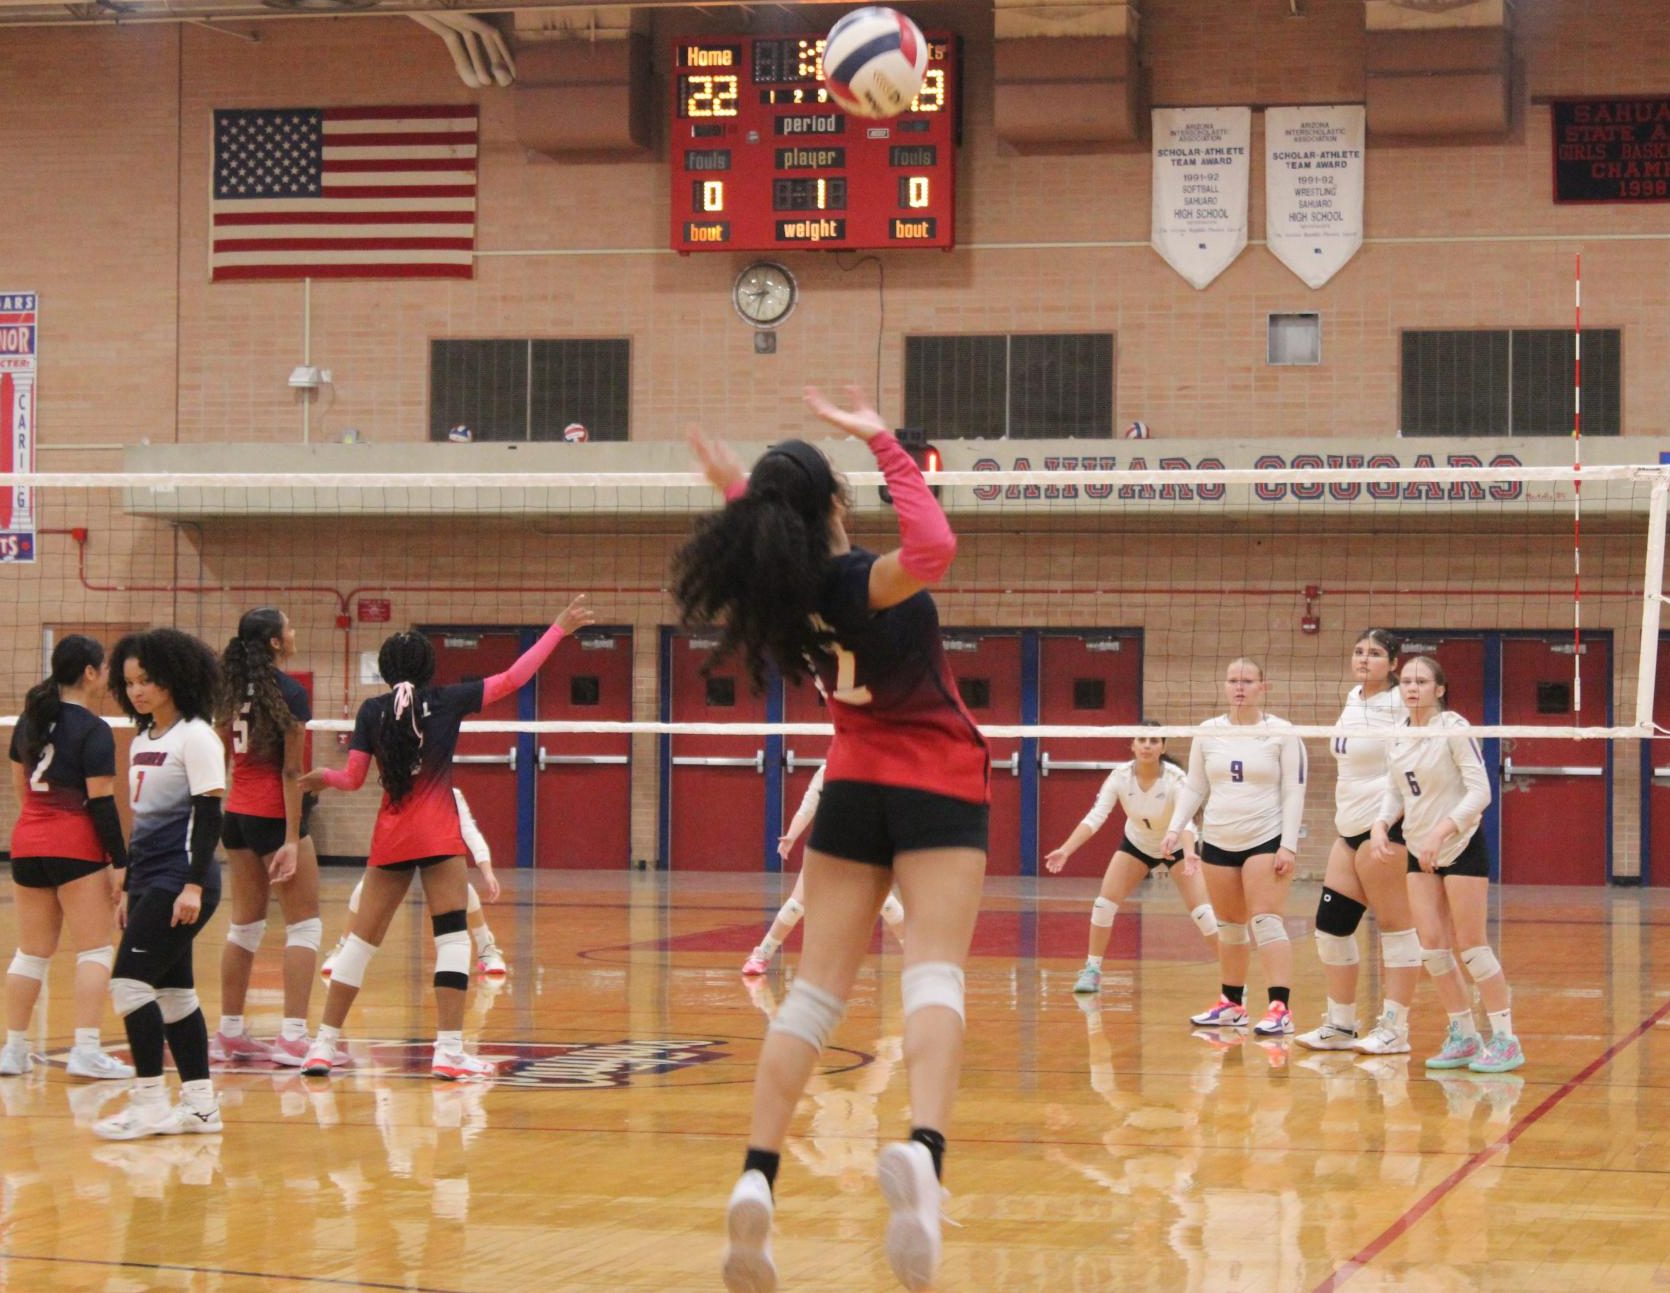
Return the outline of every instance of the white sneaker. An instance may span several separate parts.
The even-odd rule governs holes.
[[[0,1076],[18,1076],[28,1074],[32,1067],[32,1059],[26,1042],[13,1044],[9,1042],[0,1047]]]
[[[218,1099],[211,1096],[212,1103],[206,1108],[199,1108],[187,1097],[183,1096],[173,1111],[181,1134],[218,1134],[224,1130]]]
[[[1359,1038],[1355,1027],[1343,1028],[1325,1019],[1319,1027],[1297,1036],[1296,1041],[1309,1049],[1322,1051],[1335,1050],[1350,1050],[1356,1047]]]
[[[69,1076],[106,1080],[121,1080],[133,1078],[136,1071],[133,1066],[119,1061],[100,1049],[84,1048],[72,1048],[65,1070]]]
[[[477,972],[489,977],[504,977],[507,973],[507,967],[504,956],[495,943],[489,943],[479,951],[476,963]]]
[[[301,1073],[305,1076],[329,1076],[337,1061],[337,1046],[316,1037],[311,1043],[301,1064]]]
[[[925,1145],[914,1141],[888,1144],[879,1155],[877,1168],[878,1180],[891,1212],[885,1248],[896,1277],[908,1291],[929,1290],[937,1272],[941,1251],[940,1229],[942,1190],[934,1171],[932,1155]]]
[[[133,1100],[118,1114],[94,1124],[93,1131],[100,1138],[108,1140],[133,1140],[151,1136],[178,1135],[183,1129],[174,1105],[165,1101],[145,1102]]]
[[[1355,1049],[1359,1052],[1371,1055],[1385,1055],[1408,1054],[1411,1049],[1407,1028],[1399,1029],[1381,1024],[1355,1043]]]
[[[437,1049],[433,1052],[432,1065],[432,1076],[450,1081],[497,1077],[497,1065],[491,1061],[462,1052],[444,1052]]]
[[[726,1224],[729,1243],[722,1262],[722,1277],[729,1293],[776,1293],[777,1275],[771,1252],[771,1229],[774,1206],[771,1190],[763,1173],[750,1169],[742,1174],[731,1193],[727,1207]]]

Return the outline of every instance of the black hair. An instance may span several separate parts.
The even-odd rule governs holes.
[[[397,718],[392,706],[385,712],[374,740],[373,752],[379,765],[381,782],[392,804],[398,804],[410,792],[422,758],[422,732],[419,716],[419,704],[414,696],[412,704]],[[425,635],[413,629],[392,635],[383,642],[378,655],[379,672],[391,689],[407,683],[416,691],[426,687],[434,676],[436,661],[433,646]]]
[[[1180,768],[1184,765],[1167,752],[1162,751],[1161,760]],[[1139,721],[1139,726],[1156,728],[1164,726],[1158,720],[1144,718]],[[1161,737],[1162,742],[1167,738]],[[1143,739],[1139,737],[1134,739]]]
[[[80,684],[88,667],[96,670],[104,663],[105,651],[99,641],[85,635],[71,634],[60,639],[53,648],[50,674],[26,693],[23,709],[20,742],[25,764],[32,766],[40,759],[62,707],[60,688]]]
[[[1437,706],[1442,711],[1447,711],[1449,707],[1447,695],[1448,684],[1445,672],[1435,657],[1424,654],[1417,654],[1409,657],[1402,662],[1403,669],[1417,662],[1424,663],[1430,669],[1437,686],[1444,689],[1444,694],[1437,696]]]
[[[837,502],[849,502],[845,487],[821,451],[803,441],[788,441],[769,450],[755,465],[746,492],[719,511],[702,516],[673,560],[673,595],[686,628],[719,630],[719,642],[703,668],[710,668],[733,653],[740,653],[755,689],[762,689],[773,665],[791,683],[811,673],[811,657],[825,653],[831,634],[814,626],[813,618],[831,561],[829,523]]]
[[[210,647],[195,637],[173,628],[157,628],[121,637],[111,652],[112,689],[120,706],[142,732],[153,725],[153,716],[141,714],[135,709],[126,690],[125,663],[134,658],[152,682],[169,693],[182,718],[211,721],[218,707],[221,688],[220,664]]]
[[[266,605],[246,612],[239,621],[237,635],[229,641],[220,659],[226,682],[217,721],[224,726],[236,720],[246,701],[249,705],[249,750],[270,762],[281,759],[285,736],[296,722],[278,685],[277,655],[272,646],[273,639],[282,639],[286,622],[282,611]]]
[[[1367,628],[1353,639],[1353,645],[1366,640],[1374,643],[1386,651],[1390,663],[1395,666],[1399,658],[1401,647],[1401,640],[1390,631],[1382,628]]]

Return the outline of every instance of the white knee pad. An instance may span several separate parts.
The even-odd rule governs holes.
[[[1092,926],[1100,928],[1109,928],[1113,926],[1118,908],[1117,904],[1099,896],[1093,902],[1090,922]]]
[[[1316,930],[1314,935],[1319,959],[1324,965],[1337,966],[1351,966],[1359,963],[1360,955],[1355,937],[1327,933],[1321,930]]]
[[[1247,925],[1243,923],[1224,921],[1218,924],[1218,934],[1221,945],[1245,945],[1249,942]]]
[[[1448,974],[1454,967],[1454,960],[1449,948],[1425,949],[1422,953],[1422,960],[1429,975],[1434,978],[1439,978]]]
[[[915,1012],[927,1007],[940,1006],[953,1010],[960,1019],[964,1019],[964,998],[965,976],[962,968],[952,963],[944,962],[926,962],[906,968],[901,977],[903,1006],[903,1014],[906,1019]]]
[[[1251,924],[1253,941],[1260,947],[1283,941],[1288,941],[1288,935],[1282,917],[1269,913],[1261,913],[1252,917]]]
[[[436,951],[435,972],[435,982],[437,986],[458,986],[457,979],[462,978],[466,987],[469,977],[472,945],[468,931],[457,930],[433,936]],[[457,976],[449,981],[443,982],[443,975]]]
[[[265,917],[260,920],[247,924],[229,924],[226,941],[253,954],[258,951],[262,943],[266,922]]]
[[[137,980],[123,978],[112,978],[109,987],[115,1011],[120,1017],[124,1017],[158,1000],[157,990],[151,985]]]
[[[896,927],[903,922],[905,914],[902,904],[896,896],[890,892],[883,902],[881,909],[881,915],[883,919],[889,926]]]
[[[1381,936],[1383,965],[1388,969],[1414,968],[1422,964],[1423,956],[1417,932],[1413,929],[1393,931],[1383,931]]]
[[[846,1004],[833,995],[797,977],[767,1031],[783,1032],[804,1042],[820,1053],[842,1017]]]
[[[156,997],[165,1024],[174,1024],[189,1017],[200,1008],[199,1000],[194,988],[165,988],[157,990]]]
[[[1203,937],[1211,937],[1219,933],[1220,927],[1216,919],[1214,911],[1209,903],[1204,903],[1192,910],[1190,915]]]
[[[42,982],[46,979],[51,958],[30,955],[18,950],[14,955],[8,970],[10,974]]]
[[[467,884],[466,914],[473,914],[481,910],[482,904],[478,893],[473,884]]]
[[[108,944],[101,947],[86,950],[77,954],[77,964],[99,964],[108,972],[114,965],[116,953],[114,947]]]
[[[787,928],[791,929],[801,921],[804,915],[804,907],[802,903],[791,896],[785,901],[780,909],[776,920],[784,924]]]
[[[332,973],[332,980],[357,989],[362,985],[364,973],[378,948],[353,934],[348,934],[341,949],[337,954]]]
[[[1475,982],[1482,982],[1502,973],[1502,967],[1490,947],[1482,945],[1462,951],[1461,959],[1468,972]]]
[[[314,917],[286,925],[286,947],[301,947],[317,952],[322,942],[322,918]]]

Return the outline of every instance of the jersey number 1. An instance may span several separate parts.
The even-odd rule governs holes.
[[[864,705],[871,703],[872,695],[867,686],[856,686],[856,656],[852,652],[834,643],[833,648],[837,661],[836,687],[832,698],[851,705]]]

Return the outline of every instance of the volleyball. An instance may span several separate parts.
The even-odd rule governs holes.
[[[1125,438],[1132,439],[1146,439],[1151,437],[1147,424],[1139,419],[1129,424],[1125,431]]]
[[[823,55],[823,74],[830,97],[840,108],[865,118],[889,118],[906,111],[922,85],[927,65],[927,43],[921,31],[911,19],[891,8],[877,6],[855,10],[841,17],[829,31]]]

